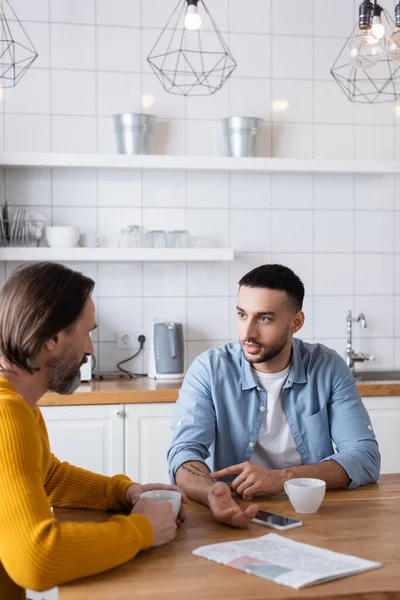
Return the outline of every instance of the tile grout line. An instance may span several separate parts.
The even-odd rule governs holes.
[[[315,235],[315,206],[316,184],[316,176],[314,172],[312,175],[312,213],[311,217],[312,221],[312,246],[313,250],[312,271],[312,337],[314,341],[316,336],[315,309],[315,298],[314,294],[315,288],[315,275],[316,271],[315,264],[315,258],[316,254],[315,251],[316,242]],[[313,121],[312,130],[312,155],[315,159],[316,153],[316,130],[315,126],[316,112],[315,94],[316,90],[315,83],[315,61],[313,57],[311,68],[312,68],[312,117]],[[312,54],[315,58],[315,0],[312,0],[311,8],[312,12]]]
[[[52,65],[53,61],[52,44],[53,35],[51,17],[51,2],[49,0],[48,7],[49,47],[49,63],[50,67],[49,72],[49,120],[50,152],[53,152],[53,104],[52,99],[53,93],[53,78]],[[50,186],[50,199],[51,203],[50,214],[50,221],[52,226],[54,223],[54,168],[49,168]]]

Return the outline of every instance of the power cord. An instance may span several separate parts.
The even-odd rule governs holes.
[[[144,373],[141,374],[135,373],[121,367],[121,365],[125,364],[125,363],[129,362],[138,356],[143,349],[146,339],[144,335],[139,335],[138,337],[138,341],[140,345],[139,350],[133,355],[124,360],[117,363],[117,369],[123,373],[128,375],[132,378],[146,377],[148,375]]]

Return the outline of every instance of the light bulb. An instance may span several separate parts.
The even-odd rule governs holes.
[[[400,62],[400,27],[396,26],[393,32],[390,36],[387,41],[387,49],[388,53],[394,61]]]
[[[378,39],[372,35],[371,29],[365,30],[358,30],[348,45],[349,55],[350,62],[357,68],[366,70],[374,66],[379,62],[382,51],[381,45]]]
[[[141,102],[142,108],[147,108],[151,107],[154,103],[155,100],[153,95],[149,94],[143,94],[141,98]]]
[[[201,16],[198,12],[197,6],[193,4],[189,4],[186,13],[184,23],[185,27],[190,30],[198,30],[202,24],[202,20]]]
[[[380,16],[377,15],[373,17],[373,21],[371,30],[373,35],[376,39],[380,40],[384,37],[385,33],[385,28],[383,24]]]
[[[290,105],[289,101],[285,99],[280,99],[278,100],[274,100],[272,103],[272,111],[278,113],[287,111]]]

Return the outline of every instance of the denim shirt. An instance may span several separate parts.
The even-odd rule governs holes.
[[[289,374],[282,390],[282,402],[285,415],[303,464],[314,464],[324,460],[336,460],[346,471],[350,480],[349,489],[377,481],[380,470],[380,454],[369,416],[358,393],[354,379],[344,360],[334,351],[320,344],[308,344],[294,337]],[[170,479],[174,482],[176,470],[184,463],[190,461],[205,462],[212,471],[219,470],[228,466],[249,461],[258,438],[264,414],[268,407],[267,393],[259,386],[249,362],[245,359],[239,341],[225,345],[223,349],[212,349],[198,356],[191,365],[184,379],[175,410],[172,427],[173,437],[168,453]]]

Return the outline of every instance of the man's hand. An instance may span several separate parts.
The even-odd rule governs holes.
[[[268,470],[262,467],[249,462],[245,462],[240,464],[228,467],[219,471],[209,474],[212,479],[221,478],[232,475],[238,475],[230,484],[230,488],[239,495],[247,499],[252,499],[255,494],[260,492],[274,494],[282,492],[284,488],[284,483],[291,477],[283,470]]]
[[[153,533],[153,542],[152,547],[156,547],[164,545],[170,542],[175,538],[177,526],[175,514],[173,512],[171,503],[167,501],[156,500],[148,498],[144,498],[138,500],[135,504],[130,514],[140,514],[146,517],[150,523]]]
[[[250,521],[254,518],[258,510],[258,506],[252,504],[243,511],[233,499],[228,485],[222,482],[218,482],[213,485],[208,494],[208,504],[215,518],[220,522],[235,527],[243,528],[247,526]]]
[[[159,490],[171,490],[176,491],[180,493],[182,497],[182,503],[187,503],[187,497],[183,491],[177,486],[159,483],[153,484],[134,484],[127,489],[126,496],[126,500],[128,504],[133,508],[139,499],[141,494],[148,491]],[[184,508],[181,503],[180,511],[178,515],[178,522],[185,522],[185,512]]]

